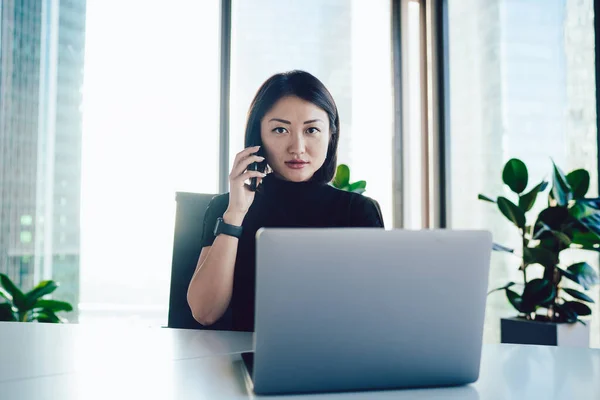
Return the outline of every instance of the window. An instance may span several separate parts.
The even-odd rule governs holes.
[[[163,3],[134,0],[80,1],[48,2],[48,7],[41,8],[41,2],[0,2],[1,23],[11,21],[11,29],[0,31],[0,57],[4,62],[0,76],[2,95],[0,137],[7,137],[0,145],[0,176],[5,177],[0,206],[0,236],[0,264],[0,272],[7,273],[26,291],[36,282],[49,276],[61,281],[56,296],[73,302],[81,313],[68,314],[69,321],[101,321],[114,310],[117,302],[129,310],[129,314],[119,314],[114,321],[126,319],[127,315],[143,315],[143,323],[166,324],[175,210],[175,191],[216,193],[217,189],[219,98],[219,1],[176,0],[165,7]],[[20,258],[24,252],[31,258],[27,263]],[[13,11],[25,16],[13,20]],[[17,11],[10,8],[19,3]]]
[[[595,67],[593,1],[533,0],[528,1],[490,0],[450,0],[448,4],[449,15],[451,160],[451,226],[455,228],[483,228],[492,230],[496,241],[513,245],[518,243],[518,234],[493,206],[477,201],[478,192],[499,195],[504,193],[501,177],[503,164],[512,157],[520,158],[529,166],[530,180],[537,181],[550,176],[551,158],[566,171],[585,167],[591,174],[590,196],[597,196],[597,170]],[[502,294],[489,296],[486,318],[485,339],[489,342],[499,342],[499,318],[516,313]],[[504,255],[494,253],[490,275],[490,287],[498,287],[511,280],[522,282],[517,265]],[[599,309],[595,306],[592,327],[592,345],[600,346]],[[588,262],[598,266],[597,254],[588,255]],[[597,305],[598,294],[594,293]]]
[[[233,1],[232,21],[230,167],[236,154],[242,150],[246,115],[252,99],[261,84],[273,74],[295,69],[305,70],[320,79],[331,92],[338,107],[341,123],[338,161],[350,165],[352,180],[367,180],[367,196],[375,198],[381,204],[386,226],[392,227],[392,113],[393,109],[391,60],[390,9],[389,1],[301,0],[278,2],[267,0]]]
[[[21,243],[28,244],[26,243],[31,243],[32,239],[32,233],[28,231],[22,231],[20,234],[20,239]]]
[[[217,166],[219,129],[219,46],[219,1],[177,0],[166,6],[161,2],[111,0],[87,3],[82,168],[81,224],[82,228],[81,289],[81,321],[104,320],[139,320],[156,325],[166,325],[174,224],[176,191],[216,193],[218,186]],[[129,313],[119,313],[124,306]]]

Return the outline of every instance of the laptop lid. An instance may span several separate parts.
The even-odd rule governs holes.
[[[293,393],[458,385],[476,381],[479,374],[485,307],[492,239],[488,231],[423,230],[417,231],[365,228],[336,228],[318,229],[264,228],[257,232],[257,270],[253,385],[256,394]]]

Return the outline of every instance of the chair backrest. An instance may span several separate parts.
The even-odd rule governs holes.
[[[230,306],[222,318],[214,324],[206,327],[198,323],[193,317],[187,301],[187,291],[189,283],[194,272],[202,249],[201,243],[204,215],[209,203],[215,194],[208,194],[176,192],[176,214],[173,249],[168,320],[168,328],[175,328],[221,330],[232,330],[231,311]]]

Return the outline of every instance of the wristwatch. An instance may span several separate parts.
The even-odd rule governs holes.
[[[242,235],[243,227],[229,224],[225,223],[222,217],[218,217],[215,225],[214,232],[215,237],[219,235],[219,234],[223,234],[235,237],[239,239]]]

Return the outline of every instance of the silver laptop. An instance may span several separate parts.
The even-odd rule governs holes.
[[[488,231],[427,230],[419,231],[354,228],[296,229],[264,228],[257,232],[256,253],[256,296],[254,353],[243,354],[247,382],[257,394],[282,394],[464,385],[476,381],[479,376],[486,297],[492,240]]]

